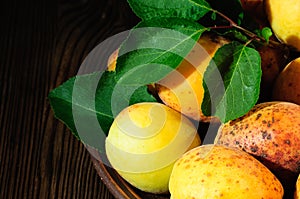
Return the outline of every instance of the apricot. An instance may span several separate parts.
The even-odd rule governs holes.
[[[295,183],[300,171],[300,106],[296,104],[288,102],[264,102],[256,105],[244,116],[235,120],[230,121],[222,125],[219,129],[215,142],[217,144],[239,149],[245,151],[254,156],[273,172],[281,182],[285,190],[287,195],[293,194]]]
[[[297,104],[300,105],[300,57],[295,59],[288,63],[284,69],[281,72],[277,78],[274,85],[273,90],[273,100],[277,100],[284,101],[292,102]]]
[[[259,199],[263,198],[268,199],[281,199],[284,193],[282,185],[270,170],[249,154],[240,150],[218,145],[203,145],[193,149],[188,152],[175,163],[170,179],[169,187],[170,186],[171,199],[188,199],[192,198],[197,199],[209,198],[240,199]]]
[[[299,24],[300,18],[300,0],[286,0],[282,1],[278,0],[265,0],[265,7],[269,22],[272,29],[275,34],[279,40],[288,45],[294,48],[295,50],[300,51],[300,22]]]
[[[117,48],[109,57],[107,63],[107,71],[115,71],[116,67],[117,60],[119,52],[119,48]]]
[[[196,45],[182,62],[177,68],[176,70],[172,72],[167,76],[156,84],[157,93],[161,100],[168,106],[174,109],[195,120],[207,121],[211,121],[213,117],[208,117],[203,115],[201,108],[202,101],[204,96],[203,79],[203,75],[207,67],[213,56],[218,49],[225,44],[229,43],[229,40],[222,37],[209,33],[207,33],[202,35],[198,41],[198,45]]]
[[[297,179],[296,185],[296,189],[294,195],[294,199],[300,199],[300,174]]]
[[[188,150],[200,145],[201,141],[196,129],[192,122],[182,114],[160,103],[155,103],[145,102],[132,105],[126,108],[119,113],[115,119],[109,131],[105,146],[107,157],[113,168],[128,182],[135,187],[143,191],[154,193],[164,193],[168,192],[168,184],[170,175],[175,161],[180,157]]]
[[[280,45],[276,46],[266,45],[262,45],[257,47],[257,49],[261,57],[261,63],[262,75],[261,79],[260,96],[260,102],[266,101],[270,101],[272,97],[272,92],[274,85],[276,79],[287,63],[289,61],[287,61],[289,57],[289,52],[287,48],[284,47],[286,46]]]

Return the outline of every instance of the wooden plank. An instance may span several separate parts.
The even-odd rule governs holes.
[[[59,120],[55,119],[47,98],[49,91],[76,74],[79,67],[85,56],[99,43],[108,37],[130,28],[137,23],[137,19],[130,10],[125,0],[114,0],[110,1],[98,0],[79,0],[75,1],[63,0],[59,2],[55,1],[39,1],[32,4],[22,1],[13,0],[6,2],[2,13],[0,37],[0,149],[0,198],[41,198],[45,199],[52,198],[93,198],[109,199],[113,198],[98,176],[91,161],[90,156],[85,148]]]

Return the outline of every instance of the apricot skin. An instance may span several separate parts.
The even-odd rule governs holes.
[[[292,102],[297,104],[300,105],[300,57],[295,59],[288,64],[287,65],[279,75],[276,80],[273,89],[273,100],[277,100],[284,101]]]
[[[171,199],[188,199],[192,198],[197,199],[208,198],[237,199],[258,199],[262,198],[269,199],[281,199],[283,195],[283,189],[281,184],[277,178],[262,164],[248,153],[240,150],[218,145],[202,145],[191,150],[187,153],[175,163],[171,176],[169,186],[170,184]]]
[[[288,45],[294,48],[295,50],[300,51],[300,22],[299,24],[300,16],[300,0],[265,0],[265,7],[269,22],[272,29],[275,34],[279,40]]]
[[[293,194],[295,182],[300,170],[300,106],[296,104],[288,102],[266,102],[258,104],[251,109],[247,114],[242,117],[224,124],[219,129],[218,134],[215,140],[215,143],[245,151],[253,155],[274,173],[281,182],[285,189],[286,194]]]
[[[272,92],[274,85],[276,79],[287,63],[288,58],[289,56],[289,52],[287,48],[283,45],[278,46],[274,47],[269,45],[262,45],[257,48],[257,49],[260,54],[261,58],[261,63],[262,75],[260,89],[260,102],[262,102],[271,101],[272,97]]]
[[[299,174],[296,184],[296,189],[294,195],[294,199],[300,199],[300,176]]]
[[[170,175],[175,161],[185,152],[190,149],[200,145],[201,141],[194,124],[187,118],[178,112],[160,103],[151,103],[145,102],[132,105],[126,108],[117,115],[109,131],[105,146],[108,159],[115,170],[128,182],[135,187],[143,191],[153,193],[164,193],[168,192],[168,184]]]
[[[202,101],[204,96],[203,79],[203,75],[205,70],[213,56],[218,49],[225,44],[229,43],[228,39],[208,33],[202,35],[198,41],[199,46],[200,45],[201,49],[197,46],[193,49],[191,51],[174,72],[173,72],[156,84],[157,93],[161,100],[168,106],[174,109],[195,120],[206,122],[216,120],[216,118],[211,117],[203,115],[201,108]],[[185,80],[179,79],[176,75],[177,73],[181,75]]]

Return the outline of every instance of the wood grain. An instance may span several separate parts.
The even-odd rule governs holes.
[[[130,10],[126,1],[112,0],[108,1],[96,0],[86,0],[38,1],[30,4],[26,1],[7,1],[1,6],[0,59],[0,198],[41,198],[45,199],[52,198],[93,198],[109,199],[113,198],[98,176],[91,161],[90,156],[85,148],[59,120],[55,119],[47,98],[49,91],[76,74],[81,63],[87,54],[99,43],[110,36],[130,28],[139,21]]]

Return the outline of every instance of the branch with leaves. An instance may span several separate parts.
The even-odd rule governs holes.
[[[204,75],[204,82],[205,94],[202,109],[205,114],[217,116],[223,122],[235,119],[245,114],[256,104],[259,97],[261,76],[260,55],[255,48],[253,41],[268,43],[272,31],[267,27],[261,30],[248,28],[253,26],[252,22],[248,24],[241,5],[235,0],[225,1],[235,6],[236,13],[230,16],[221,9],[213,7],[216,2],[201,0],[166,0],[162,1],[152,0],[143,1],[137,0],[127,0],[136,15],[141,18],[141,22],[131,31],[128,37],[121,45],[115,71],[101,71],[72,78],[62,85],[52,91],[49,95],[50,102],[56,117],[66,124],[72,131],[76,137],[86,143],[78,134],[74,121],[72,110],[76,107],[77,113],[83,115],[96,115],[103,132],[107,133],[115,115],[128,105],[140,102],[158,101],[147,89],[147,85],[155,83],[177,68],[199,39],[204,31],[213,31],[222,35],[231,37],[232,42],[220,48],[212,59],[216,66],[211,62]],[[99,76],[95,97],[95,103],[91,105],[82,101],[74,101],[73,88],[77,80],[89,82]],[[211,89],[218,90],[219,83],[214,82],[215,73],[220,73],[224,84],[224,92],[216,93],[210,93]],[[83,88],[77,89],[83,100],[88,93],[95,92],[88,85]],[[202,25],[202,21],[207,19],[208,22]],[[207,85],[216,85],[212,88],[208,88]],[[112,107],[118,107],[114,111]]]

